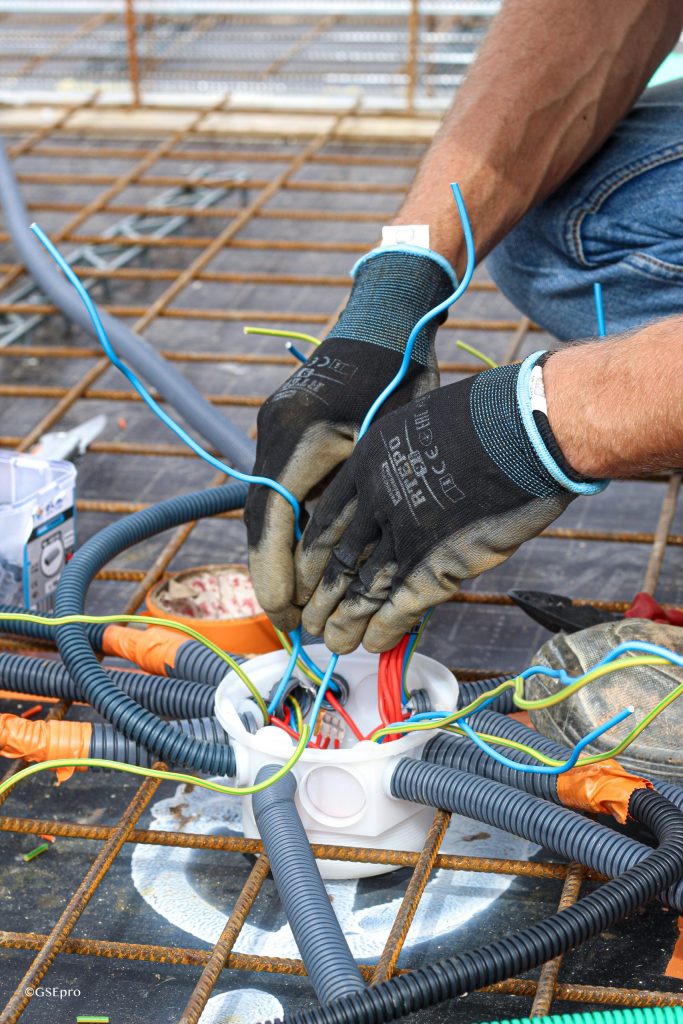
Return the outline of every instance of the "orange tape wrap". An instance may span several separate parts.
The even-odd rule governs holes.
[[[133,662],[145,671],[158,675],[167,675],[167,669],[173,667],[178,649],[188,638],[169,629],[155,626],[142,630],[116,625],[109,625],[104,632],[102,645],[104,653],[117,656]]]
[[[591,813],[608,814],[624,825],[628,817],[628,807],[631,796],[635,790],[643,788],[653,789],[652,783],[628,772],[615,760],[611,759],[599,763],[574,768],[557,776],[557,794],[562,804],[573,809]]]
[[[33,721],[10,714],[0,714],[0,756],[11,758],[22,758],[28,761],[37,762],[62,758],[80,758],[89,756],[92,727],[90,723],[73,721]],[[68,767],[56,769],[57,780],[61,782],[70,777],[76,769]]]

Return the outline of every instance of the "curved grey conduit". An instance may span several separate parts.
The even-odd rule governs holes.
[[[294,802],[296,780],[291,772],[267,789],[254,794],[252,802],[255,820],[270,864],[273,877],[289,923],[307,972],[320,1003],[325,1006],[344,996],[365,990],[365,983],[354,961],[330,901]],[[261,767],[255,782],[269,778],[279,769],[278,764]]]
[[[182,374],[164,360],[144,338],[135,334],[124,324],[101,310],[101,319],[115,352],[175,409],[191,427],[238,469],[249,473],[254,463],[255,445],[244,433],[220,414]],[[80,299],[29,229],[30,219],[23,202],[6,149],[0,140],[0,201],[4,209],[9,233],[19,257],[37,284],[66,317],[92,335],[96,336],[88,314]]]

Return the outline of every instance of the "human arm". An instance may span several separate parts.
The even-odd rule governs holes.
[[[303,605],[304,628],[323,637],[330,648],[344,654],[362,642],[372,651],[388,650],[433,606],[457,593],[461,579],[473,577],[505,560],[525,541],[541,533],[577,495],[602,491],[605,477],[683,466],[683,400],[680,383],[683,366],[683,317],[648,326],[635,334],[571,348],[551,355],[537,353],[522,364],[501,367],[446,386],[394,412],[371,428],[321,499],[296,551],[297,601]]]
[[[460,273],[465,262],[464,246],[450,198],[449,182],[458,180],[473,224],[477,257],[482,260],[531,207],[553,191],[597,149],[634,102],[659,64],[676,43],[683,26],[683,4],[676,0],[505,0],[470,70],[425,157],[394,223],[430,225],[430,246],[445,256]]]
[[[670,470],[683,467],[683,320],[682,316],[651,324],[628,335],[591,343],[571,346],[553,354],[544,368],[543,374],[550,426],[565,457],[577,472],[589,476],[618,478],[651,471]]]

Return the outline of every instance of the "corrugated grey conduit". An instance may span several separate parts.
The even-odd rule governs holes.
[[[547,756],[560,760],[566,760],[571,753],[570,749],[530,728],[519,721],[485,708],[472,717],[478,731],[492,734],[532,746]],[[509,785],[545,796],[557,802],[555,787],[546,790],[546,783],[535,781],[545,777],[506,769],[478,749],[474,744],[462,745],[458,744],[457,764],[453,760],[453,766],[495,779],[499,779]],[[642,775],[654,784],[655,788],[678,808],[683,811],[683,788],[666,780],[647,775]],[[439,751],[448,749],[449,738],[439,733],[428,745],[425,752],[426,759],[441,763]],[[508,748],[500,750],[511,760],[527,764],[536,762],[523,752]]]
[[[365,983],[354,961],[330,901],[294,802],[296,782],[292,772],[269,788],[253,795],[253,812],[280,898],[307,972],[320,1003],[326,1006],[345,996],[364,991]],[[256,778],[257,783],[271,777],[279,768],[277,764],[262,767]]]
[[[215,686],[190,680],[105,668],[105,673],[120,690],[154,714],[173,719],[204,718],[213,714],[215,698]],[[61,662],[0,652],[0,688],[19,693],[27,693],[69,701],[78,701],[81,696],[78,686]],[[222,661],[224,676],[229,668]]]
[[[127,764],[150,768],[158,758],[140,744],[128,739],[108,724],[94,723],[92,730],[88,757],[99,758],[118,761]],[[174,725],[184,734],[205,742],[225,745],[229,744],[229,738],[214,716],[175,721]]]
[[[238,469],[249,473],[254,463],[255,445],[243,432],[220,414],[187,379],[170,364],[142,337],[135,334],[124,324],[102,310],[101,319],[115,352],[169,403],[188,424]],[[41,289],[66,317],[92,336],[97,336],[86,309],[78,296],[29,229],[30,219],[23,202],[6,149],[0,140],[0,198],[6,215],[7,227],[20,259]]]

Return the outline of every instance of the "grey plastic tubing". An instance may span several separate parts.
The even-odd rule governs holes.
[[[116,354],[162,396],[182,417],[187,423],[239,470],[249,473],[254,463],[255,445],[245,434],[217,411],[187,379],[163,359],[150,344],[117,319],[102,311],[99,315]],[[95,330],[86,309],[74,290],[29,229],[30,219],[23,202],[5,146],[0,140],[0,200],[5,212],[8,230],[21,261],[41,289],[68,319],[96,338]]]
[[[142,706],[155,714],[174,719],[203,718],[213,715],[215,699],[215,686],[210,684],[131,671],[105,669],[105,673],[118,688]],[[0,653],[0,688],[19,693],[27,693],[71,702],[80,700],[81,695],[78,686],[61,662],[7,653]],[[222,662],[224,675],[228,667]]]
[[[65,666],[77,685],[80,695],[107,721],[128,738],[143,745],[166,763],[193,769],[201,773],[231,776],[235,774],[235,755],[231,747],[186,735],[172,724],[161,719],[143,707],[120,689],[104,671],[93,651],[82,625],[74,623],[56,628],[56,641]],[[188,522],[243,507],[247,489],[244,484],[233,483],[172,498],[111,523],[83,544],[68,563],[59,581],[55,601],[55,615],[64,616],[82,614],[90,585],[100,570],[119,554],[141,541]]]
[[[253,795],[253,812],[278,892],[308,975],[321,1005],[328,1005],[345,996],[364,991],[365,983],[352,956],[332,907],[295,804],[296,782],[291,771],[276,783]],[[265,765],[257,774],[256,783],[267,780],[279,769],[279,765]]]
[[[475,713],[469,720],[476,725],[477,731],[493,734],[532,746],[548,756],[560,760],[566,760],[570,755],[570,749],[532,729],[520,722],[503,714],[486,709]],[[642,777],[651,781],[657,790],[675,805],[678,809],[683,811],[683,787],[645,773]],[[524,788],[528,785],[534,787],[536,783],[528,781],[540,777],[514,771],[511,775],[499,777],[508,784]],[[526,753],[505,747],[504,752],[509,759],[523,763],[536,763]],[[483,755],[492,764],[496,764],[487,755]],[[496,771],[487,765],[485,771]],[[475,759],[478,764],[484,764],[483,760]],[[488,777],[498,777],[493,774]],[[532,787],[531,792],[537,791]]]
[[[421,761],[402,759],[394,770],[391,780],[391,794],[396,797],[444,809],[476,820],[526,839],[554,854],[570,860],[574,860],[599,873],[614,878],[645,860],[651,852],[649,848],[604,826],[600,823],[562,806],[555,805],[544,799],[494,781],[441,765]],[[666,903],[683,913],[683,885],[679,880],[666,894]]]
[[[155,755],[151,754],[144,746],[128,739],[108,724],[94,723],[92,729],[89,751],[89,757],[116,761],[142,767],[151,767],[157,759]],[[178,721],[174,723],[179,730],[185,734],[211,743],[228,744],[230,739],[214,717],[204,717]]]

